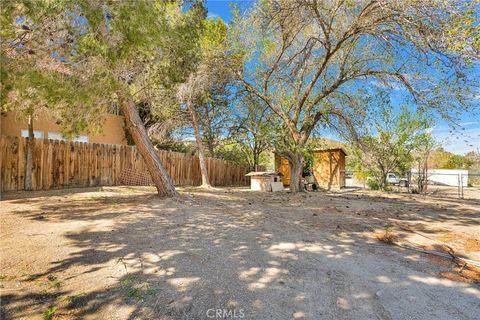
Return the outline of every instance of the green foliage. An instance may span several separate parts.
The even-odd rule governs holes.
[[[217,18],[215,19],[207,19],[203,21],[203,31],[200,37],[199,41],[200,51],[204,59],[214,58],[218,53],[219,50],[226,50],[228,32],[227,27],[222,19]]]
[[[250,151],[246,148],[240,144],[233,141],[225,141],[217,147],[215,151],[216,157],[226,160],[249,166],[253,164],[248,160],[251,159]]]
[[[269,153],[268,150],[272,150],[273,147],[278,145],[277,141],[281,139],[281,134],[278,123],[271,111],[265,105],[262,101],[253,95],[247,94],[236,99],[233,106],[234,114],[232,120],[234,124],[230,129],[230,138],[235,141],[246,156],[248,164],[252,166],[258,164],[265,164],[264,159],[262,159],[262,155]]]
[[[380,185],[377,179],[367,179],[366,183],[367,187],[371,190],[380,190]]]
[[[73,16],[68,11],[73,8],[71,1],[35,1],[24,0],[13,2],[7,0],[2,8],[1,21],[3,27],[2,38],[2,69],[1,104],[2,112],[13,111],[20,120],[45,114],[60,125],[63,133],[67,138],[78,135],[82,131],[98,131],[102,120],[101,113],[106,109],[108,97],[103,94],[109,83],[99,81],[93,64],[86,62],[72,64],[68,57],[75,48],[74,42],[79,33],[79,28]],[[87,66],[92,68],[86,71]]]
[[[479,60],[480,54],[480,24],[478,23],[480,0],[464,1],[458,11],[452,13],[443,21],[442,26],[446,31],[446,35],[444,39],[449,50],[455,53],[460,54],[470,63]]]
[[[42,316],[43,318],[43,320],[52,320],[57,311],[57,308],[55,307],[51,307],[45,311]]]
[[[68,137],[76,135],[82,131],[97,131],[102,121],[102,114],[115,99],[118,91],[131,94],[136,102],[146,102],[153,115],[159,115],[160,119],[164,118],[175,103],[170,91],[177,83],[185,81],[199,58],[198,39],[203,29],[206,12],[201,3],[194,3],[187,8],[174,1],[152,1],[148,0],[105,2],[85,0],[63,0],[59,1],[39,0],[10,1],[3,1],[0,21],[2,26],[1,34],[2,40],[1,70],[2,82],[1,90],[2,100],[2,111],[14,110],[20,119],[45,113],[62,126],[63,133]],[[225,32],[219,22],[212,22],[212,26],[206,29],[211,31],[213,37]]]
[[[452,154],[448,159],[447,163],[443,166],[442,165],[442,169],[468,169],[473,163],[472,161],[465,157],[460,155]]]
[[[413,112],[409,110],[404,106],[397,110],[392,107],[388,95],[379,94],[375,105],[371,106],[378,111],[378,116],[367,122],[361,133],[358,143],[353,149],[353,156],[355,160],[357,169],[361,171],[366,172],[377,178],[379,185],[383,190],[386,186],[386,175],[390,172],[394,172],[403,174],[411,168],[414,160],[412,152],[423,144],[429,142],[428,135],[425,134],[425,130],[430,126],[430,121],[425,113],[419,110]]]
[[[313,150],[306,150],[303,152],[303,156],[305,163],[304,171],[307,171],[303,173],[311,172],[310,171],[313,167],[315,159],[314,155],[312,151]]]
[[[447,24],[462,16],[463,6],[459,1],[435,1],[427,0],[378,2],[364,1],[284,1],[264,0],[258,2],[244,17],[235,9],[231,32],[232,49],[243,57],[239,77],[247,90],[264,101],[281,123],[276,148],[279,152],[301,153],[314,129],[319,126],[356,136],[356,119],[369,115],[368,105],[357,98],[362,92],[369,91],[373,85],[391,88],[398,87],[411,96],[419,108],[438,111],[444,118],[451,119],[457,110],[464,110],[473,106],[468,102],[477,85],[470,73],[476,72],[466,64],[465,47],[455,49],[444,44],[466,41],[468,47],[475,46],[476,38],[470,31],[446,34]],[[376,137],[382,142],[394,139],[401,141],[410,139],[399,134],[395,138],[386,131]],[[402,130],[419,124],[406,121],[414,119],[413,115],[408,119],[397,119],[398,130]],[[404,153],[392,146],[390,150],[402,158]],[[375,145],[375,141],[364,137],[364,143]],[[468,26],[472,26],[472,14],[466,20]],[[462,23],[457,23],[451,30],[462,28]]]
[[[167,141],[159,143],[155,143],[155,139],[153,142],[156,146],[158,149],[171,151],[184,153],[193,154],[195,153],[196,149],[193,143],[187,143],[179,141]]]
[[[28,69],[19,68],[9,74],[7,81],[8,90],[3,91],[4,97],[2,107],[3,112],[12,110],[20,120],[24,120],[31,116],[35,117],[41,114],[46,114],[60,125],[63,134],[67,137],[77,136],[81,131],[94,132],[101,128],[102,114],[106,107],[106,99],[102,98],[98,85],[92,86],[90,81],[85,81],[78,76],[72,75],[67,77],[57,72],[47,72],[28,68]]]

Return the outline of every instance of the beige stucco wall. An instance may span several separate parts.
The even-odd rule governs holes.
[[[104,124],[101,132],[97,134],[85,133],[80,134],[88,136],[89,142],[92,143],[117,144],[126,144],[127,142],[125,136],[123,116],[119,116],[111,114],[103,114]],[[9,112],[1,115],[1,125],[0,129],[1,135],[10,136],[21,136],[21,130],[28,128],[26,121],[17,121],[14,112]],[[48,138],[48,132],[60,132],[60,126],[50,119],[45,115],[41,115],[34,120],[34,130],[43,131],[44,138]]]

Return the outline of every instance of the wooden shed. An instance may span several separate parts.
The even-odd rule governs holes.
[[[331,189],[338,189],[345,186],[345,162],[346,152],[341,148],[332,148],[328,149],[318,149],[313,151],[314,155],[312,170],[315,182],[319,187],[330,190]],[[289,186],[291,173],[290,170],[290,166],[288,160],[275,154],[275,170],[283,175],[282,180],[285,186]]]

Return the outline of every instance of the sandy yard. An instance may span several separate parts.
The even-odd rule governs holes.
[[[480,262],[480,201],[431,198],[408,195],[383,195],[379,193],[311,193],[294,195],[287,193],[255,193],[242,189],[221,189],[207,192],[183,188],[183,201],[156,198],[152,188],[104,188],[5,194],[1,204],[1,319],[41,319],[50,315],[52,319],[381,319],[478,319],[480,312],[480,282],[475,269],[461,268],[448,260],[378,241],[376,237],[386,233],[394,234],[398,242],[431,249],[452,248],[455,254]]]

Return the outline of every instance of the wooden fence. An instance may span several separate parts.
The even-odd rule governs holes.
[[[132,146],[96,144],[35,139],[33,179],[33,186],[35,190],[43,190],[78,187],[105,186],[148,183],[150,176],[139,152]],[[24,184],[27,138],[1,136],[0,144],[1,191],[24,190]],[[171,176],[175,184],[181,186],[193,186],[201,184],[201,175],[198,157],[176,152],[159,151],[160,158]],[[248,171],[247,167],[231,162],[207,157],[207,165],[211,183],[215,186],[246,185],[247,181],[245,175]]]

